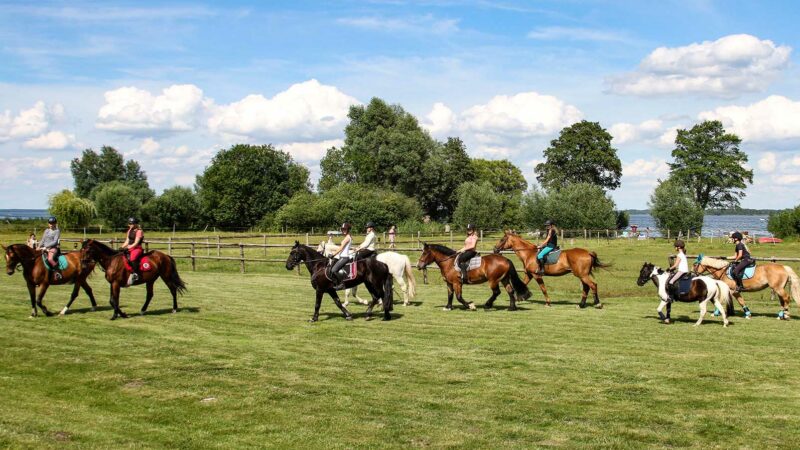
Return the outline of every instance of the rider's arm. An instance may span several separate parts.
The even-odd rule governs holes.
[[[128,247],[130,243],[129,240],[126,234],[126,238],[124,242],[121,246],[120,249],[124,249]]]
[[[134,247],[138,245],[141,245],[143,236],[143,234],[141,230],[137,230],[135,240],[133,244],[131,245]]]
[[[737,250],[736,254],[731,258],[735,261],[736,261],[740,260],[742,257],[742,252],[741,250]]]
[[[547,233],[545,239],[538,247],[541,248],[545,246],[549,243],[551,239],[551,235],[553,232],[553,230],[551,228]]]
[[[346,236],[342,241],[338,250],[332,255],[330,256],[334,257],[338,255],[343,251],[347,244],[351,241],[351,237],[350,236]]]

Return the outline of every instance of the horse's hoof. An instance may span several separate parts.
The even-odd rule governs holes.
[[[477,309],[474,304],[475,303],[469,303],[468,308],[469,310],[474,311]]]
[[[353,319],[352,315],[347,315],[346,317],[345,315],[345,320],[350,321],[354,320]]]
[[[311,323],[317,322],[319,318],[313,317],[308,321]]]
[[[666,319],[662,322],[666,325],[672,324],[671,323],[670,319]]]
[[[115,315],[111,317],[111,318],[109,319],[113,321],[117,319],[117,316]]]
[[[144,316],[146,312],[143,310],[142,309],[139,313],[140,316]]]
[[[485,304],[484,307],[485,310],[489,310],[493,308],[493,306],[491,305]]]
[[[97,307],[96,306],[92,306],[91,309],[92,313],[93,312],[97,311]]]
[[[68,310],[66,307],[64,308],[60,311],[59,315],[62,316],[66,315],[66,314]]]
[[[602,303],[598,303],[600,304],[595,305],[595,308],[598,309],[603,309],[604,305]]]
[[[120,313],[120,317],[124,319],[128,318],[129,316],[125,313]]]
[[[550,303],[546,303],[544,306],[547,308],[550,308],[552,305]]]
[[[519,309],[516,307],[509,307],[508,310],[511,311],[516,311]]]
[[[172,312],[174,314],[178,312],[178,309],[176,308],[177,309],[173,309]]]
[[[451,311],[452,309],[452,307],[443,307],[442,310],[445,311]]]
[[[382,319],[382,321],[388,321],[392,320],[391,316],[384,316]]]
[[[370,321],[374,319],[373,318],[372,316],[366,316],[365,319],[366,321]]]
[[[409,306],[410,304],[410,302],[405,302],[404,301],[403,306]]]

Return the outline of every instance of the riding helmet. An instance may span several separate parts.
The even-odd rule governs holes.
[[[554,221],[549,219],[545,221],[544,225],[546,226],[550,226],[554,224]]]
[[[375,226],[374,222],[370,221],[366,223],[366,228],[375,228]]]
[[[740,232],[736,231],[737,232],[732,233],[731,238],[735,240],[739,240],[739,241],[743,240],[743,236]]]
[[[347,232],[349,232],[351,229],[351,224],[348,222],[344,222],[341,227],[341,230]]]
[[[57,220],[55,216],[51,216],[50,218],[49,216],[48,222],[49,224],[53,224],[57,223]]]
[[[685,249],[685,245],[684,241],[680,240],[676,240],[674,244],[674,247],[678,248]]]
[[[128,219],[128,223],[131,224],[137,224],[139,223],[138,219],[134,217],[131,217]]]
[[[476,230],[476,226],[473,224],[468,224],[466,228],[468,230],[466,231],[472,230]]]

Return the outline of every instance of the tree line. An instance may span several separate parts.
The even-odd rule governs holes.
[[[308,230],[313,227],[333,227],[347,220],[358,225],[371,220],[383,226],[402,223],[407,231],[426,221],[455,224],[458,229],[472,222],[483,228],[539,228],[548,217],[564,228],[614,229],[628,226],[628,214],[618,210],[608,192],[621,186],[622,165],[609,133],[598,123],[584,120],[564,128],[544,151],[545,160],[533,169],[538,185],[529,186],[521,170],[508,160],[490,160],[470,157],[462,140],[455,136],[439,142],[421,127],[417,119],[401,107],[374,97],[369,104],[350,106],[343,146],[329,148],[320,162],[321,176],[315,190],[310,182],[308,169],[272,145],[235,145],[216,154],[191,188],[175,186],[156,196],[138,162],[124,159],[113,147],[102,147],[99,153],[89,148],[70,164],[76,188],[52,195],[49,210],[68,226],[79,227],[98,220],[112,227],[123,227],[129,215],[137,215],[150,227],[187,229],[200,227]],[[659,180],[647,203],[659,228],[700,231],[705,209],[737,207],[747,184],[752,182],[752,170],[746,169],[747,156],[739,147],[741,140],[716,121],[706,121],[686,130],[678,130],[668,179]]]

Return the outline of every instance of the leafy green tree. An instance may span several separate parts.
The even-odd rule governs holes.
[[[332,147],[326,151],[326,155],[320,160],[321,177],[317,188],[321,192],[331,189],[342,183],[356,183],[356,176],[354,172],[354,168],[349,164],[345,162],[344,153],[342,148]]]
[[[781,238],[800,236],[800,206],[794,207],[796,208],[770,214],[767,229],[775,235]]]
[[[122,155],[113,147],[103,146],[99,154],[91,149],[84,150],[81,157],[73,159],[70,165],[75,185],[75,193],[81,198],[90,198],[92,192],[99,184],[115,181],[125,182],[140,194],[141,200],[147,200],[155,194],[149,189],[146,174],[135,160],[125,161]]]
[[[690,189],[695,200],[703,209],[714,208],[738,207],[740,199],[745,196],[746,183],[752,183],[753,171],[744,167],[748,160],[747,155],[738,148],[742,140],[734,134],[726,132],[720,121],[705,121],[687,130],[678,130],[675,141],[676,147],[672,152],[674,162],[670,163],[671,177],[681,181]]]
[[[534,229],[538,229],[542,227],[545,221],[549,219],[548,204],[548,194],[537,186],[533,186],[522,198],[521,203],[521,218],[524,225]]]
[[[139,197],[132,187],[122,182],[109,182],[102,185],[97,189],[95,197],[95,204],[98,217],[102,219],[107,225],[117,228],[124,228],[127,224],[128,218],[132,216],[138,216],[142,205]]]
[[[662,234],[666,235],[666,230],[672,230],[672,234],[681,231],[689,230],[699,233],[702,229],[704,213],[702,206],[696,201],[690,189],[679,180],[670,178],[659,183],[650,198],[648,205],[650,209],[650,213]]]
[[[141,209],[142,220],[150,227],[165,228],[173,228],[190,229],[201,223],[201,210],[197,195],[189,188],[177,186],[165,190],[160,196],[153,198],[143,205]]]
[[[546,218],[554,220],[561,229],[615,229],[616,223],[616,205],[601,186],[591,183],[584,183],[569,184],[561,188],[549,191],[545,205]],[[538,228],[543,225],[539,224],[532,224]]]
[[[332,221],[332,217],[325,217],[319,206],[320,199],[320,195],[308,192],[298,192],[284,205],[280,208],[272,218],[275,226],[281,229],[286,228],[290,230],[304,231],[316,227],[330,226]]]
[[[458,228],[466,227],[467,224],[471,223],[482,229],[498,229],[502,227],[503,215],[503,209],[502,196],[496,192],[493,186],[488,182],[485,181],[481,183],[471,182],[463,183],[458,189],[458,204],[453,215],[453,221]]]
[[[624,229],[628,227],[630,222],[630,216],[628,212],[620,210],[621,211],[616,211],[616,228],[619,230]]]
[[[308,179],[303,180],[303,173],[307,177],[308,172],[297,168],[291,156],[268,145],[258,146],[239,144],[216,154],[204,172],[196,177],[196,188],[201,206],[205,217],[218,226],[231,227],[249,227],[254,225],[268,213],[273,213],[286,203],[297,191],[307,191]]]
[[[88,225],[96,213],[94,204],[92,201],[78,197],[75,193],[69,190],[64,190],[56,194],[51,195],[49,199],[49,213],[58,218],[59,222],[63,228],[78,227],[83,227]]]
[[[475,178],[478,183],[485,182],[489,182],[493,187],[495,191],[501,194],[522,194],[527,188],[527,183],[520,169],[508,160],[496,160],[472,159],[472,166],[475,173]]]
[[[383,227],[408,220],[420,220],[422,216],[422,210],[417,200],[397,192],[386,189],[380,189],[358,184],[342,184],[322,194],[317,205],[323,218],[327,218],[327,225],[336,226],[346,221],[352,222],[355,230],[363,230],[364,225],[369,221],[375,222],[378,227]]]
[[[546,161],[537,165],[535,171],[539,183],[548,190],[562,188],[571,183],[589,183],[611,190],[619,188],[622,171],[621,162],[617,155],[617,150],[611,146],[612,136],[596,122],[590,122],[585,120],[562,129],[558,138],[551,141],[550,146],[544,152]]]
[[[433,219],[446,221],[451,217],[458,203],[457,189],[464,182],[472,181],[475,176],[473,166],[462,141],[458,138],[451,137],[442,145],[437,145],[434,149],[432,154],[423,165],[424,180],[417,191],[417,198],[420,198],[423,208]]]

